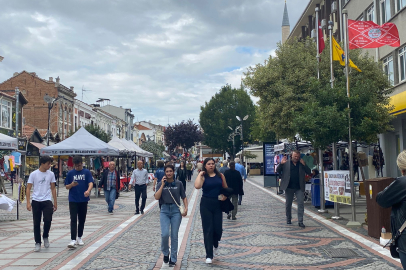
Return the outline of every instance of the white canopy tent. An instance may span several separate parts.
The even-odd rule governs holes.
[[[14,138],[0,133],[0,149],[3,150],[16,150],[18,147],[18,142],[17,138]]]
[[[117,137],[113,137],[108,143],[109,145],[118,149],[119,149],[121,155],[122,154],[134,154],[135,150],[130,147],[127,146],[122,140]]]
[[[70,137],[66,139],[61,142],[51,146],[45,147],[40,150],[40,155],[73,155],[96,156],[118,156],[120,150],[102,141],[88,132],[83,126],[79,130]]]
[[[137,156],[146,157],[153,157],[153,154],[149,152],[144,150],[137,145],[133,142],[128,140],[123,139],[121,139],[125,145],[126,145],[135,151]]]

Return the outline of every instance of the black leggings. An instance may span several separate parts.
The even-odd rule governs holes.
[[[76,237],[82,237],[83,235],[84,228],[87,212],[87,208],[88,202],[69,202],[70,217],[71,221],[70,225],[71,229],[71,240],[76,240]]]
[[[200,211],[202,223],[204,238],[204,242],[206,253],[206,258],[210,258],[213,259],[213,247],[217,248],[221,239],[222,233],[222,218],[223,220],[222,212],[220,206],[220,202],[218,198],[214,198],[202,197],[200,204]]]
[[[185,193],[186,191],[186,181],[184,178],[183,180],[179,180],[182,182],[184,189]]]

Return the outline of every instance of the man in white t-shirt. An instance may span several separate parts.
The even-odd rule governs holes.
[[[40,159],[40,167],[30,174],[27,185],[26,195],[27,199],[27,210],[30,211],[32,210],[34,227],[35,249],[34,251],[39,252],[41,249],[41,230],[40,226],[41,222],[42,215],[44,224],[43,229],[44,248],[49,248],[49,233],[51,225],[53,212],[57,210],[57,199],[55,185],[56,182],[54,173],[49,170],[53,159],[49,156],[42,156]],[[32,197],[32,201],[30,200],[31,194],[31,189],[33,189]],[[52,196],[54,203],[52,203]]]

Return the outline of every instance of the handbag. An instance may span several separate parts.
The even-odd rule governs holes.
[[[185,209],[183,205],[179,204],[181,205],[178,205],[175,199],[169,189],[168,187],[168,190],[173,200],[179,209],[181,214],[183,215],[185,213]]]
[[[398,249],[397,242],[398,239],[401,235],[403,231],[406,227],[406,221],[405,221],[400,229],[397,231],[395,235],[390,242],[385,245],[384,248],[388,246],[389,245],[391,256],[394,258],[400,258],[399,251],[396,249]]]

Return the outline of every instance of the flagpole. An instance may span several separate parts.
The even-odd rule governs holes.
[[[328,213],[328,210],[325,209],[325,195],[324,178],[323,157],[323,153],[322,149],[319,148],[318,152],[319,156],[320,174],[320,209],[317,211],[320,213]],[[315,26],[317,50],[317,56],[316,54],[317,62],[317,76],[319,80],[320,78],[320,71],[319,67],[320,57],[320,52],[319,31],[319,7],[316,7],[315,10],[316,19],[315,22]]]
[[[316,57],[317,59],[317,78],[320,79],[319,61],[320,60],[319,47],[320,46],[319,41],[319,27],[318,22],[319,20],[318,15],[319,9],[317,6],[315,9],[316,16],[315,25],[316,25],[315,29],[316,35],[317,53]]]
[[[334,78],[333,57],[333,44],[332,40],[333,36],[332,31],[334,26],[334,22],[329,20],[328,25],[329,34],[330,50],[330,66],[331,78],[330,80],[331,84],[331,88],[334,88],[334,82],[335,78]],[[334,141],[332,145],[333,157],[333,169],[337,171],[337,155],[336,144]],[[339,215],[339,203],[335,201],[334,206],[334,214],[331,218],[335,220],[338,220],[343,218]]]
[[[347,226],[360,226],[361,224],[356,221],[355,202],[354,178],[353,157],[353,149],[351,133],[351,122],[350,103],[348,99],[348,116],[349,120],[348,133],[349,160],[350,179],[351,187],[351,210],[352,214],[351,221],[347,222]],[[343,27],[344,39],[345,61],[346,84],[347,92],[347,97],[350,98],[350,89],[349,66],[349,52],[348,29],[348,13],[346,9],[342,10],[343,18]]]

